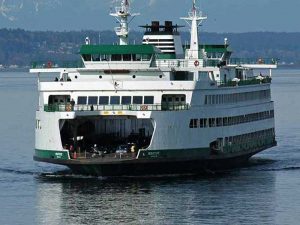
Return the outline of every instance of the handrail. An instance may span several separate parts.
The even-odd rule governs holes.
[[[44,107],[44,111],[49,112],[58,112],[79,111],[174,111],[189,110],[190,107],[189,104],[160,104],[146,105],[148,104],[140,105],[91,105],[93,104],[87,105],[75,105],[73,106],[69,103],[65,104],[45,104]]]
[[[82,61],[63,61],[55,62],[50,60],[48,61],[35,61],[31,63],[31,68],[34,69],[43,69],[60,68],[83,68],[84,66]]]
[[[247,80],[233,81],[221,82],[217,82],[217,85],[220,87],[227,87],[242,86],[251,85],[266,84],[270,84],[272,82],[272,78],[270,77],[265,77],[261,79],[251,79]]]
[[[278,63],[278,59],[272,58],[230,58],[227,64],[232,65],[250,64],[251,65],[261,64],[266,65],[277,65]]]

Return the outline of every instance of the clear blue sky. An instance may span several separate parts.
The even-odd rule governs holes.
[[[113,0],[0,0],[0,28],[21,28],[29,30],[82,30],[86,29],[101,30],[113,29],[111,28],[117,25],[112,17],[108,16]],[[198,3],[202,10],[208,17],[202,29],[211,32],[242,32],[255,31],[300,32],[300,0],[199,0]],[[142,15],[134,20],[131,25],[132,29],[136,30],[138,25],[142,25],[148,23],[152,20],[172,20],[180,24],[184,24],[184,22],[179,20],[179,16],[185,16],[188,10],[191,6],[191,0],[134,0],[132,6],[136,12],[140,12]]]

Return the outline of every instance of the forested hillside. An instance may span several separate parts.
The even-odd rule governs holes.
[[[81,31],[55,32],[49,31],[45,32],[31,31],[26,31],[19,29],[0,29],[0,65],[6,66],[17,65],[21,67],[28,66],[34,61],[44,61],[51,60],[56,62],[63,61],[71,61],[80,59],[77,54],[87,35],[91,40],[95,44],[100,43],[105,44],[118,43],[115,34],[111,31],[104,31],[100,33],[95,31]],[[224,43],[224,37],[228,38],[231,47],[234,51],[234,57],[243,57],[247,58],[258,57],[262,57],[279,58],[281,62],[300,64],[300,33],[282,33],[259,32],[255,33],[201,33],[201,42],[207,44],[220,44]],[[131,32],[131,42],[140,43],[142,38],[142,32]],[[183,33],[183,44],[189,40],[189,33]]]

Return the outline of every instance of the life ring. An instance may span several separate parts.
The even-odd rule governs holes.
[[[147,111],[148,110],[148,106],[147,105],[143,105],[140,107],[141,111]]]
[[[47,68],[52,68],[52,62],[50,60],[47,64]]]
[[[66,107],[66,111],[68,111],[68,112],[72,111],[72,105],[71,104],[67,104]]]
[[[197,68],[200,64],[198,60],[197,59],[194,63],[194,64]]]

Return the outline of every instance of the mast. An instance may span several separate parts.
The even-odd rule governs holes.
[[[198,28],[202,23],[203,21],[207,19],[207,17],[205,16],[203,16],[202,12],[198,10],[198,9],[196,6],[196,0],[193,0],[193,3],[191,11],[188,13],[188,17],[182,17],[181,19],[185,20],[191,28],[191,32],[190,47],[188,54],[188,58],[191,59],[198,59],[199,57],[199,45]]]
[[[136,16],[141,15],[138,13],[131,13],[129,0],[121,0],[121,5],[117,7],[115,7],[115,12],[109,14],[112,16],[116,18],[120,26],[115,28],[115,31],[117,35],[120,39],[120,45],[128,45],[128,40],[129,30],[128,25],[134,18]],[[131,19],[128,23],[128,20],[131,16]]]

